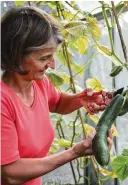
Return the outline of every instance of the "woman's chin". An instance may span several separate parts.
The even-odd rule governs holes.
[[[39,80],[43,79],[44,75],[44,73],[41,73],[35,77],[35,80]]]

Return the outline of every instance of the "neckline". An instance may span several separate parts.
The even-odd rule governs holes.
[[[35,81],[32,81],[32,84],[34,92],[34,99],[32,105],[30,106],[25,105],[19,96],[16,96],[18,95],[14,92],[16,91],[14,91],[2,81],[1,81],[4,86],[8,89],[8,92],[9,90],[11,94],[12,93],[21,104],[26,108],[32,110],[34,109],[36,103],[36,99],[37,95],[36,97],[36,92]]]

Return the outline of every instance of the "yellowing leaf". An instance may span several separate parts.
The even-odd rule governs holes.
[[[107,170],[100,167],[99,168],[100,174],[101,172],[104,176],[108,176],[112,178],[117,178],[116,174],[113,172],[111,172]]]
[[[93,46],[102,54],[103,53],[104,53],[109,56],[113,55],[112,54],[110,49],[103,45],[99,45],[97,44]]]
[[[92,132],[94,130],[94,126],[93,128],[92,126],[88,124],[84,124],[84,130],[87,138],[91,131]],[[82,125],[79,125],[79,128],[83,128]]]
[[[81,37],[80,37],[76,40],[74,44],[77,45],[78,49],[78,52],[81,54],[85,54],[83,53],[87,50],[89,43],[89,39],[87,37],[83,36]]]
[[[95,77],[94,78],[90,78],[86,80],[86,84],[87,88],[91,88],[95,91],[98,92],[102,90],[103,88],[103,87],[100,81]]]
[[[97,18],[90,17],[86,17],[86,20],[87,22],[97,24],[98,23],[96,19]]]
[[[117,66],[121,65],[120,64],[119,60],[113,55],[111,53],[110,49],[104,46],[99,46],[98,44],[94,44],[94,48],[97,49],[98,52],[106,57],[111,61]],[[121,60],[120,59],[120,61],[121,61]],[[123,64],[123,61],[122,62]]]
[[[84,124],[84,128],[86,135],[87,138],[90,133],[90,131],[91,133],[94,129],[95,128],[87,124]]]
[[[97,124],[99,120],[99,116],[97,114],[93,115],[89,114],[88,116],[93,122]]]
[[[55,70],[48,69],[45,73],[52,82],[56,87],[61,85],[64,84],[64,80],[61,75],[62,74]]]
[[[128,8],[128,1],[123,1],[126,8]]]
[[[118,136],[118,132],[114,124],[113,124],[111,128],[112,129],[113,129],[114,133],[113,131],[113,136]]]
[[[63,138],[62,137],[59,141],[59,146],[61,147],[65,147],[70,148],[71,146],[71,141],[69,141]]]
[[[101,31],[99,26],[97,25],[99,24],[97,24],[91,20],[92,21],[88,22],[88,26],[86,27],[88,27],[88,31],[92,37],[96,40],[99,40],[101,35]]]
[[[21,6],[25,4],[26,1],[15,1],[15,5],[17,6]]]

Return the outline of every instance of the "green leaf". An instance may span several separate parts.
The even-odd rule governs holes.
[[[89,33],[92,37],[93,38],[96,40],[99,40],[101,36],[101,32],[100,28],[98,24],[98,21],[95,19],[97,18],[89,17],[90,16],[86,17],[86,20],[88,24],[88,31]]]
[[[76,40],[74,44],[78,47],[78,50],[79,54],[84,54],[88,47],[89,43],[89,39],[87,37],[83,36],[81,37],[80,37]]]
[[[15,1],[15,5],[17,6],[21,6],[25,4],[26,1]]]
[[[109,60],[113,62],[113,64],[116,64],[114,65],[119,66],[121,62],[123,65],[123,61],[122,61],[116,57],[111,53],[110,49],[104,46],[102,46],[97,43],[95,45],[94,43],[94,48],[101,54],[108,58]]]
[[[103,87],[100,81],[95,77],[93,78],[89,78],[86,80],[86,84],[87,88],[92,88],[93,90],[98,92],[102,90],[103,88]]]
[[[77,25],[73,27],[64,29],[62,29],[62,33],[65,39],[69,41],[69,42],[73,42],[77,40],[75,39],[77,39],[81,36],[87,36],[87,32],[88,34],[87,30],[87,26],[83,23],[84,24]]]
[[[63,49],[61,48],[59,48],[56,53],[56,56],[60,62],[64,65],[66,65],[67,64],[66,57],[64,54]],[[72,54],[69,50],[68,48],[68,57],[70,61],[72,57]]]
[[[80,74],[84,74],[84,70],[83,69],[82,71],[83,67],[79,65],[74,61],[72,61],[71,64],[72,70],[73,68],[76,72],[80,72]]]
[[[75,16],[74,18],[75,13],[74,15],[71,11],[67,10],[64,10],[63,15],[65,20],[72,20],[73,18],[78,19],[78,16]]]
[[[59,146],[61,147],[65,147],[70,148],[71,146],[71,141],[66,140],[63,138],[62,137],[59,141]]]
[[[49,70],[46,71],[46,74],[48,77],[56,87],[59,86],[61,86],[64,82],[64,80],[61,75],[58,71],[49,69]]]
[[[65,83],[69,84],[70,80],[70,78],[68,74],[64,72],[61,72],[61,75],[64,80],[64,85]]]
[[[99,116],[95,114],[96,115],[90,115],[89,113],[88,118],[90,119],[96,124],[97,124],[99,120]]]
[[[127,156],[128,158],[128,147],[127,149],[123,149],[122,155],[125,156]]]
[[[117,157],[113,160],[111,164],[114,171],[118,178],[122,181],[124,181],[128,176],[128,157],[126,156],[119,156]]]
[[[54,141],[53,141],[48,154],[49,155],[53,154],[58,152],[60,148],[59,144],[59,140],[56,138],[55,137]]]

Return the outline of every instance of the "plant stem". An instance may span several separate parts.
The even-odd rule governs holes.
[[[108,17],[107,19],[107,14],[105,8],[104,2],[102,0],[102,8],[103,14],[107,27],[109,35],[110,42],[111,46],[111,50],[113,54],[114,52],[114,47],[112,35],[112,30],[109,24]]]
[[[127,45],[125,45],[122,33],[118,18],[116,12],[114,4],[114,1],[111,1],[112,7],[112,11],[115,18],[115,20],[116,22],[119,35],[122,47],[125,60],[128,65],[127,51],[126,46]]]
[[[88,66],[92,61],[99,53],[95,53],[88,61],[86,65],[85,63],[85,66],[81,69],[83,70],[81,70],[72,77],[74,77],[80,73],[85,69],[87,68],[85,67],[89,67]]]

